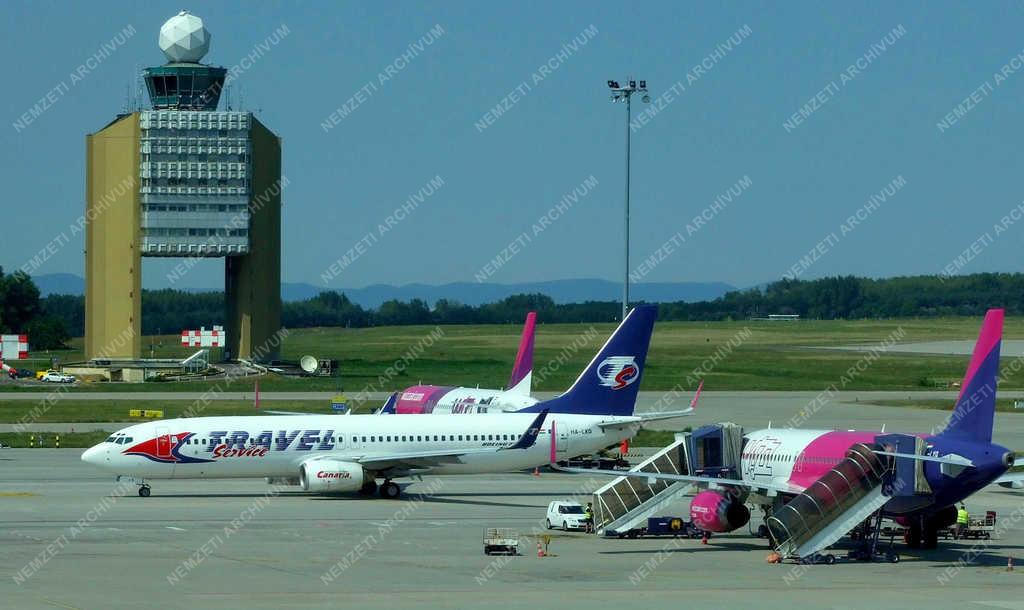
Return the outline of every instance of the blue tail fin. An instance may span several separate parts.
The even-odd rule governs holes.
[[[569,389],[563,394],[551,400],[543,401],[519,412],[539,412],[546,409],[553,413],[629,416],[633,414],[658,307],[651,305],[634,307]]]
[[[941,435],[961,440],[990,443],[992,439],[996,398],[996,388],[999,369],[1000,349],[1004,318],[1004,309],[992,309],[987,312],[976,343],[971,360],[961,386],[961,390],[948,424]]]

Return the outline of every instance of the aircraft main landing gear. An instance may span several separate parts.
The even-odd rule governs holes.
[[[143,484],[139,487],[138,494],[141,497],[149,497],[151,494],[151,490],[150,486],[146,484]]]
[[[360,489],[358,493],[361,495],[366,496],[372,495],[378,490],[378,486],[375,480],[367,480]]]
[[[401,493],[401,489],[398,484],[390,480],[386,480],[379,488],[379,493],[382,498],[389,499],[395,499],[399,497]]]

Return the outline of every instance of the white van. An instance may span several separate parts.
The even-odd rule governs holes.
[[[566,531],[571,529],[586,530],[586,524],[584,507],[580,504],[576,502],[564,501],[553,501],[548,505],[547,514],[546,525],[548,529],[560,528]]]

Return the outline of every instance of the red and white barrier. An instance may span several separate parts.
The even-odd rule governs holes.
[[[28,339],[27,335],[21,334],[22,335],[11,334],[7,335],[0,335],[0,359],[10,360],[28,359]]]
[[[183,330],[181,333],[181,344],[188,347],[223,347],[225,342],[225,335],[222,326],[214,326],[212,330],[208,330],[203,327],[199,330]]]

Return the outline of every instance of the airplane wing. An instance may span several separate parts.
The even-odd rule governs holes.
[[[621,425],[628,425],[637,423],[642,424],[657,421],[671,419],[688,416],[694,414],[704,383],[702,379],[687,409],[672,411],[662,411],[646,414],[636,414],[632,420],[628,420],[623,424],[622,420],[615,422],[603,422],[598,424],[602,429]]]
[[[993,484],[997,484],[1003,487],[1014,489],[1024,489],[1024,472],[1019,471],[1017,472],[1007,473],[994,481]]]
[[[656,421],[688,416],[694,413],[694,408],[690,408],[683,410],[662,412],[647,414],[638,414],[628,418],[622,417],[612,421],[599,422],[595,425],[603,429],[612,428],[623,428],[634,427],[647,423]]]
[[[445,449],[447,450],[418,451],[382,454],[369,454],[359,457],[353,460],[362,465],[368,470],[376,471],[391,470],[410,470],[429,469],[440,465],[454,463],[461,463],[463,457],[470,455],[491,454],[505,451],[530,449],[535,443],[549,411],[543,410],[534,420],[516,443],[507,447],[487,448],[471,448],[460,450]]]

